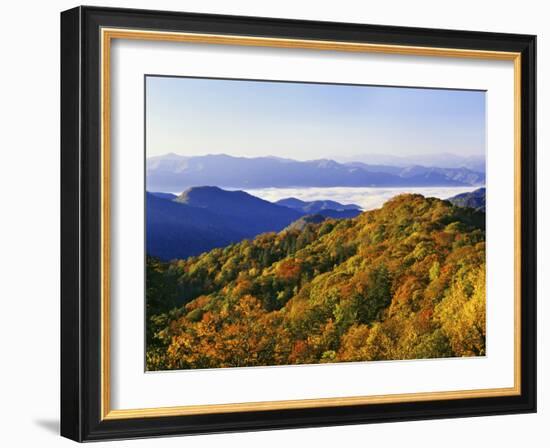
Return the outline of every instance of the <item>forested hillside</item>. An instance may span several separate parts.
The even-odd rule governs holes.
[[[485,212],[486,204],[486,189],[487,188],[483,187],[470,192],[459,194],[448,199],[451,203],[457,206],[474,208],[475,209]]]
[[[418,195],[401,195],[389,201],[381,209],[365,212],[352,219],[329,219],[289,228],[279,233],[269,233],[183,260],[163,262],[150,256],[147,260],[147,370],[276,365],[352,361],[409,359],[485,355],[485,214],[472,209],[453,206],[450,202]]]

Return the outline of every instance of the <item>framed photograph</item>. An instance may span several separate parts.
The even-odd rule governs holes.
[[[88,7],[79,7],[61,13],[61,233],[62,237],[61,434],[78,441],[536,412],[536,321],[535,36]]]

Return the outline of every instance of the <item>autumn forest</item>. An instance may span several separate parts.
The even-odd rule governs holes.
[[[476,356],[485,355],[485,209],[455,206],[451,202],[415,194],[402,194],[387,201],[382,207],[345,218],[315,215],[319,219],[302,219],[280,231],[264,232],[249,238],[236,238],[219,247],[204,251],[200,248],[190,256],[168,260],[149,254],[146,260],[146,370],[157,370],[210,368]],[[166,229],[162,235],[170,235],[171,229]]]

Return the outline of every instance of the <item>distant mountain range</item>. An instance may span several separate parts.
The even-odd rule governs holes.
[[[463,193],[452,197],[448,199],[452,204],[457,206],[474,208],[474,209],[485,212],[486,206],[486,190],[484,187],[467,193]]]
[[[222,247],[267,232],[279,232],[304,216],[316,213],[324,218],[345,218],[354,217],[362,212],[356,205],[344,205],[334,201],[319,201],[309,202],[299,201],[302,210],[266,201],[242,191],[228,191],[212,186],[190,188],[178,196],[158,192],[146,193],[147,253],[162,259],[186,258],[218,247]],[[296,206],[298,200],[291,198],[282,202],[289,201]],[[330,205],[335,208],[325,208]]]
[[[463,156],[451,153],[442,153],[438,154],[419,154],[407,156],[399,156],[384,154],[360,154],[352,156],[338,156],[334,158],[341,163],[354,162],[359,162],[366,163],[370,165],[377,165],[397,167],[405,167],[417,165],[428,167],[451,168],[466,168],[476,172],[485,173],[485,157],[481,155]]]
[[[431,166],[411,165],[403,166],[365,163],[361,161],[354,161],[347,163],[339,163],[333,160],[324,159],[308,161],[299,161],[274,157],[261,157],[253,158],[235,157],[223,154],[187,157],[175,154],[149,157],[146,164],[147,191],[179,192],[196,185],[215,185],[225,188],[240,188],[245,189],[264,188],[317,187],[393,187],[462,186],[483,185],[485,181],[485,173],[464,167],[444,168]]]

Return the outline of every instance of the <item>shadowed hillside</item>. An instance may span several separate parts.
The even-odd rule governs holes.
[[[474,208],[474,209],[485,212],[486,202],[486,188],[480,188],[471,192],[459,194],[447,199],[452,203],[457,206]]]
[[[253,238],[262,233],[280,231],[310,212],[266,201],[242,191],[229,191],[213,186],[192,187],[178,196],[167,193],[147,193],[146,202],[147,236],[147,254],[166,260],[188,257],[249,238]],[[321,215],[335,219],[355,217],[362,212],[358,209],[331,201],[317,201],[313,203],[303,203],[308,210],[307,204],[319,204],[335,206],[336,210],[324,208],[317,212]]]
[[[222,247],[241,240],[247,236],[244,232],[235,227],[229,226],[222,217],[204,209],[194,208],[183,204],[179,204],[150,193],[146,193],[146,246],[148,254],[153,254],[167,260],[185,255],[195,255],[210,250],[215,247]]]

